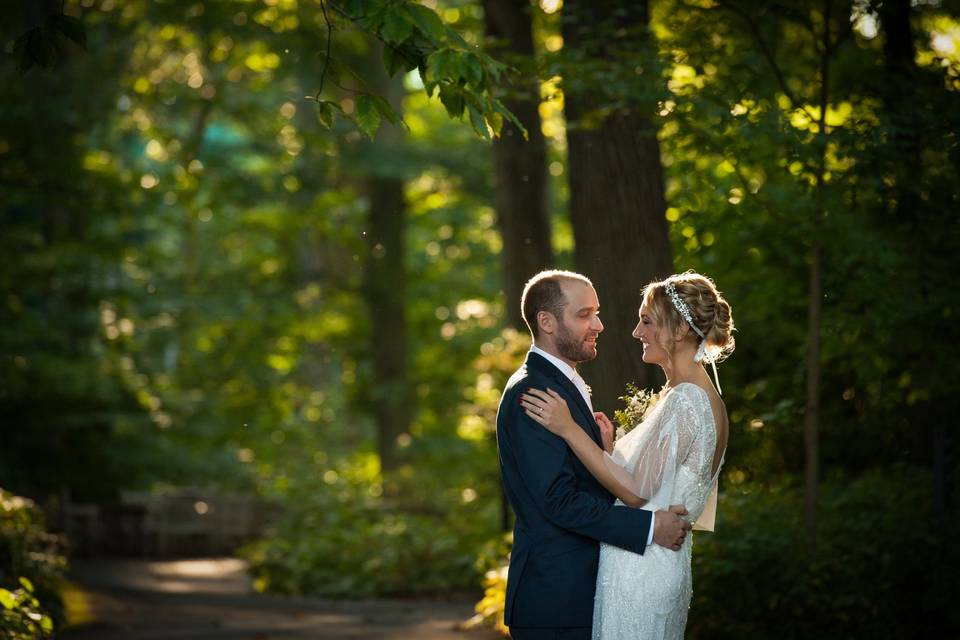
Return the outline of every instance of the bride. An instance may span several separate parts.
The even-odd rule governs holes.
[[[656,510],[680,504],[686,507],[695,529],[713,530],[718,476],[728,439],[728,422],[714,363],[734,350],[733,323],[730,307],[709,278],[689,271],[646,286],[639,312],[640,320],[632,335],[643,344],[643,362],[660,365],[667,379],[657,403],[647,414],[643,421],[613,445],[614,426],[604,413],[594,414],[604,436],[605,452],[574,422],[565,401],[553,390],[530,389],[520,400],[528,416],[563,439],[594,476],[624,504]],[[642,556],[605,543],[601,545],[593,620],[593,640],[609,640],[683,638],[692,591],[691,568],[692,535],[687,537],[679,553],[652,544]],[[716,390],[703,367],[712,364]]]

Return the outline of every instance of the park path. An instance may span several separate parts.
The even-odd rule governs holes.
[[[469,600],[449,601],[413,600],[337,601],[259,595],[252,590],[242,560],[225,558],[166,561],[119,560],[75,561],[70,577],[85,593],[95,621],[57,635],[65,640],[289,640],[312,639],[391,640],[412,639],[435,640],[493,640],[501,637],[488,629],[458,630],[457,626],[472,615],[472,604]]]

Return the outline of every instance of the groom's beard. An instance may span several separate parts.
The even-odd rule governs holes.
[[[555,340],[556,347],[560,355],[567,360],[574,362],[585,362],[594,359],[597,355],[597,351],[595,346],[586,344],[583,339],[577,339],[568,329],[565,325],[561,324]]]

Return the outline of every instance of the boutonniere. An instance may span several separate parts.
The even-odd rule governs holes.
[[[592,398],[592,388],[590,385],[586,384],[585,385],[586,389],[588,394],[588,396]]]

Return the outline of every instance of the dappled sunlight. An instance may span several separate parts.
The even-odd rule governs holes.
[[[953,474],[943,445],[953,387],[939,374],[958,360],[949,339],[931,350],[931,336],[949,336],[956,313],[954,274],[960,27],[956,6],[931,0],[910,2],[906,17],[888,16],[891,4],[803,2],[776,7],[710,0],[650,2],[649,25],[634,3],[612,16],[570,16],[576,2],[501,3],[533,38],[533,57],[493,50],[482,2],[261,0],[219,3],[81,1],[64,4],[29,48],[10,39],[0,85],[0,250],[13,258],[0,262],[0,411],[11,425],[0,447],[0,487],[37,498],[36,503],[2,494],[0,544],[31,534],[17,566],[36,574],[37,598],[56,612],[54,582],[64,570],[56,528],[66,529],[86,590],[115,575],[113,618],[131,637],[164,631],[137,626],[144,601],[161,602],[182,626],[211,601],[242,603],[219,628],[271,636],[324,624],[337,631],[375,628],[374,637],[447,637],[480,598],[475,623],[501,626],[512,518],[499,474],[496,421],[502,390],[532,345],[516,299],[530,273],[547,266],[583,271],[597,282],[606,328],[596,361],[582,368],[599,411],[616,412],[618,390],[645,375],[634,343],[613,348],[622,310],[634,321],[638,292],[654,271],[695,269],[713,277],[736,309],[739,350],[721,370],[730,424],[730,452],[721,476],[717,532],[697,537],[689,637],[763,636],[773,622],[812,638],[825,629],[855,638],[862,628],[907,638],[904,612],[928,607],[957,551],[939,537],[955,525],[930,499],[935,480],[944,496]],[[350,599],[461,597],[443,629],[411,609],[355,609]],[[218,492],[259,504],[218,551],[244,559],[210,558],[212,528],[225,513]],[[891,512],[907,508],[931,533],[910,557],[877,564],[903,537]],[[516,107],[539,149],[508,127],[501,141],[484,139],[519,96],[529,107]],[[68,606],[94,615],[103,601],[67,591]],[[0,597],[29,599],[30,589],[14,575]],[[155,506],[173,495],[178,509],[162,523]],[[144,561],[110,561],[110,553],[150,556]],[[583,128],[568,128],[567,116],[586,111]],[[249,596],[279,609],[261,614]],[[177,528],[175,544],[158,532]],[[820,448],[803,448],[808,431]]]

